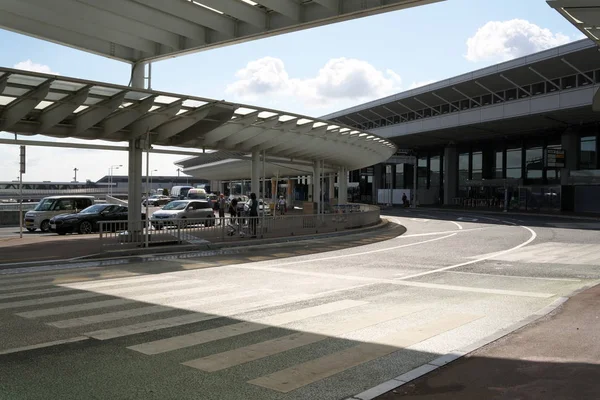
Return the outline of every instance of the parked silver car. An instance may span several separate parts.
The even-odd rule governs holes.
[[[157,211],[151,215],[150,219],[152,226],[156,229],[161,229],[166,226],[172,226],[176,225],[179,219],[182,226],[186,226],[190,224],[202,224],[207,227],[215,225],[215,215],[209,201],[205,200],[175,200],[165,205],[162,209]]]

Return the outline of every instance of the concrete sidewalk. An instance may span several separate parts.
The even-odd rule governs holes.
[[[554,312],[456,361],[378,397],[377,400],[410,399],[433,399],[437,400],[452,399],[470,400],[481,399],[600,399],[600,285],[575,295]]]

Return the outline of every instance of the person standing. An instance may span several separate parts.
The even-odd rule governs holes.
[[[222,193],[217,201],[218,205],[219,203],[219,209],[218,207],[219,214],[220,224],[224,226],[225,220],[225,214],[226,202],[223,194]]]
[[[230,215],[230,222],[233,226],[237,221],[237,203],[238,205],[237,199],[233,198],[230,203],[229,211]]]
[[[252,238],[256,238],[256,231],[258,219],[258,201],[255,193],[251,193],[250,197],[249,212],[250,221],[249,221],[251,236]]]

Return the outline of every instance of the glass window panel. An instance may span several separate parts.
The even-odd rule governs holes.
[[[526,150],[526,175],[527,179],[542,179],[543,163],[543,147],[534,147]]]
[[[459,186],[465,186],[467,183],[468,178],[469,180],[469,153],[463,153],[459,154]]]
[[[511,149],[507,150],[506,155],[506,177],[512,179],[520,179],[522,176],[522,164],[521,166],[522,159],[522,151],[519,147],[518,149]]]
[[[2,94],[4,95],[11,96],[21,96],[25,94],[31,90],[32,89],[24,88],[7,86],[4,90]]]
[[[473,170],[482,170],[483,163],[482,152],[473,152],[472,159],[472,166]]]
[[[439,187],[441,182],[441,178],[440,174],[441,170],[441,165],[440,156],[432,156],[430,159],[430,186],[435,187]]]
[[[31,86],[38,86],[46,81],[48,78],[39,77],[22,75],[17,74],[13,74],[9,76],[8,81],[9,85],[12,84],[19,84]]]
[[[503,168],[504,164],[503,157],[503,151],[496,151],[495,156],[495,161],[494,178],[500,179],[503,178]]]
[[[406,164],[396,164],[396,179],[395,188],[398,189],[404,189],[404,165]]]
[[[129,91],[125,96],[126,99],[131,100],[141,100],[146,98],[150,96],[150,94],[141,92]]]
[[[419,157],[418,160],[418,166],[417,175],[418,177],[417,184],[419,188],[427,188],[427,157]]]
[[[597,165],[597,141],[595,136],[581,137],[580,148],[580,169],[596,169]]]
[[[54,92],[50,92],[45,98],[45,100],[50,101],[58,101],[68,96],[67,94]]]

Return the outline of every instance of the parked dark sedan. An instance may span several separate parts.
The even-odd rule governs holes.
[[[119,205],[107,204],[97,204],[89,207],[76,214],[63,214],[53,217],[50,221],[50,229],[60,235],[64,235],[67,233],[74,233],[87,234],[99,231],[100,227],[99,221],[127,221],[128,215],[128,207]],[[143,213],[141,216],[142,220],[146,217]],[[125,230],[125,226],[119,228]]]

